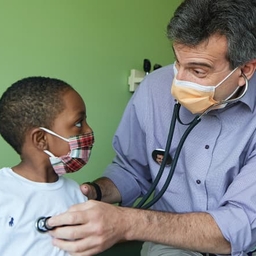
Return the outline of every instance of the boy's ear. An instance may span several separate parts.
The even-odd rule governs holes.
[[[254,59],[248,62],[244,65],[243,66],[241,69],[243,73],[247,78],[248,80],[252,77],[256,70],[256,59]],[[241,74],[241,79],[239,80],[239,84],[240,86],[244,85],[244,80]]]
[[[31,133],[32,141],[35,147],[41,150],[43,150],[47,148],[47,142],[45,134],[45,132],[39,128],[34,128],[36,129],[33,129]]]

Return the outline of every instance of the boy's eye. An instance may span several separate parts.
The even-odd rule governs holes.
[[[82,121],[78,122],[75,124],[76,127],[81,128],[82,126]]]

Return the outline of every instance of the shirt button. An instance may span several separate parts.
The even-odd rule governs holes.
[[[205,145],[205,149],[209,149],[210,146],[209,145]]]
[[[201,184],[201,181],[200,180],[196,180],[197,185],[198,184]]]

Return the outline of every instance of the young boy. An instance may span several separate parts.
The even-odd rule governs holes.
[[[94,140],[93,132],[86,121],[86,110],[84,102],[78,93],[69,85],[61,80],[43,77],[29,77],[16,82],[5,91],[0,100],[0,134],[13,148],[20,155],[21,161],[17,165],[11,168],[1,168],[0,173],[0,254],[4,256],[14,255],[19,256],[33,256],[37,255],[58,256],[69,255],[52,245],[52,239],[48,233],[39,232],[36,228],[36,220],[43,216],[50,216],[63,212],[74,204],[88,200],[80,191],[78,184],[72,180],[61,176],[64,173],[77,171],[87,163]]]

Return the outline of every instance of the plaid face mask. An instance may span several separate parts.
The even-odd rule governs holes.
[[[79,170],[85,165],[86,165],[89,159],[93,145],[94,141],[94,136],[93,132],[91,133],[84,134],[73,136],[67,139],[55,133],[48,129],[41,127],[39,128],[69,143],[70,151],[68,154],[63,156],[57,157],[47,150],[43,151],[50,156],[49,159],[53,167],[53,168],[58,175],[62,175],[66,173],[70,173],[75,172]]]

